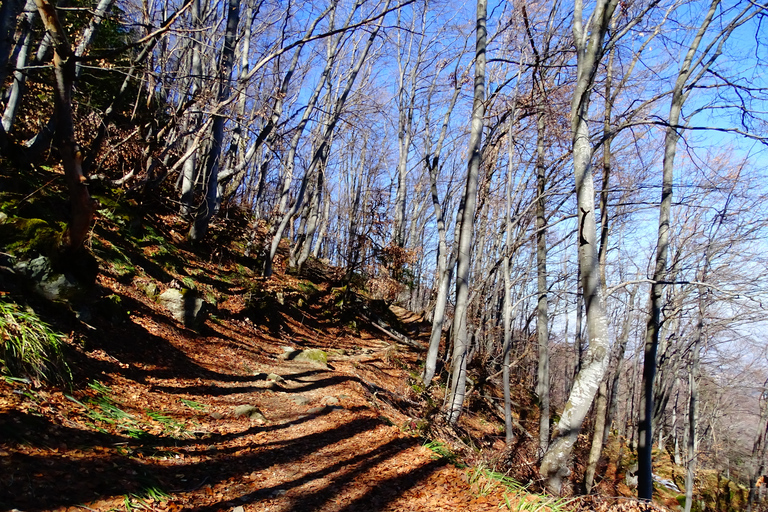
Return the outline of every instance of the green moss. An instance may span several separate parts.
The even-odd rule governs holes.
[[[5,251],[19,258],[24,258],[39,254],[52,255],[56,252],[61,240],[62,231],[55,228],[44,220],[34,218],[30,219],[17,217],[8,219],[0,223],[0,238],[3,242],[3,247]]]
[[[318,349],[308,349],[302,351],[293,358],[294,360],[299,361],[305,361],[320,365],[324,367],[327,366],[327,354],[325,351]]]

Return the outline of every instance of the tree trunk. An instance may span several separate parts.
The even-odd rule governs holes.
[[[595,217],[594,184],[591,170],[592,146],[589,135],[588,118],[591,91],[595,73],[604,52],[603,41],[618,0],[598,0],[591,18],[591,32],[585,33],[583,25],[581,0],[577,0],[574,13],[573,32],[577,50],[577,80],[571,107],[571,122],[574,169],[577,199],[578,241],[578,254],[589,340],[589,348],[584,357],[583,365],[576,377],[556,430],[553,440],[541,463],[540,472],[545,479],[547,488],[554,494],[560,494],[563,481],[570,473],[568,464],[574,445],[606,369],[610,350],[604,300],[600,284]]]
[[[30,51],[33,33],[32,28],[37,14],[34,0],[27,0],[24,10],[23,17],[19,31],[22,42],[16,60],[15,69],[7,103],[2,118],[2,126],[5,133],[9,133],[12,129],[16,114],[20,105],[26,81],[27,74],[24,69],[26,67]],[[0,80],[0,85],[4,82]]]
[[[213,119],[212,135],[209,153],[206,162],[204,200],[197,212],[189,233],[190,240],[195,241],[202,240],[207,232],[210,220],[215,213],[215,207],[217,203],[218,183],[218,177],[224,137],[224,126],[226,118],[223,111],[224,105],[229,98],[230,92],[231,73],[233,68],[237,34],[240,16],[240,0],[228,0],[227,7],[227,20],[224,44],[221,55],[218,76],[218,92],[216,98],[217,104]]]
[[[269,277],[272,273],[272,265],[282,236],[290,220],[301,207],[307,184],[307,176],[311,174],[329,149],[331,137],[353,85],[361,68],[367,57],[371,47],[381,28],[383,22],[381,20],[371,32],[364,48],[359,52],[358,57],[349,73],[347,82],[331,111],[327,123],[323,128],[319,144],[313,155],[293,205],[289,210],[287,207],[288,195],[296,151],[301,134],[309,119],[309,115],[324,85],[328,79],[330,72],[342,40],[341,36],[329,45],[328,56],[321,78],[316,88],[313,92],[296,133],[292,139],[286,166],[287,171],[286,176],[287,182],[284,186],[280,201],[280,210],[283,214],[272,237],[268,253],[265,258],[263,273],[264,277]],[[389,8],[390,0],[386,0],[383,11]]]
[[[673,184],[673,177],[675,154],[680,134],[677,127],[679,122],[683,104],[688,94],[684,89],[692,71],[691,65],[700,43],[718,7],[720,0],[713,0],[703,21],[683,61],[673,90],[668,121],[670,126],[666,130],[664,147],[662,189],[658,228],[655,265],[649,300],[650,309],[646,330],[640,415],[638,426],[638,498],[651,501],[653,493],[652,468],[652,454],[653,436],[652,421],[654,408],[653,395],[657,358],[662,301],[667,273],[667,267]]]
[[[448,404],[447,419],[450,424],[456,424],[462,411],[466,389],[466,372],[469,343],[467,332],[467,317],[470,273],[472,254],[472,240],[474,233],[474,227],[478,180],[481,156],[480,151],[484,124],[485,102],[485,78],[487,31],[486,27],[487,9],[487,0],[477,0],[475,73],[473,106],[469,148],[469,157],[466,186],[463,198],[462,217],[456,221],[461,225],[458,242],[456,282],[456,302],[453,327],[455,336]]]
[[[445,113],[439,137],[436,143],[434,153],[430,151],[431,142],[429,132],[429,102],[425,114],[425,123],[427,134],[425,141],[425,165],[429,175],[431,196],[435,215],[438,234],[437,267],[437,295],[433,312],[430,340],[422,379],[426,387],[430,384],[436,372],[439,349],[445,317],[445,312],[455,264],[455,250],[449,257],[446,236],[446,223],[438,194],[437,183],[442,148],[446,137],[450,117],[457,101],[461,88],[459,79],[457,78],[451,100]],[[433,89],[438,75],[436,75],[432,85]],[[458,236],[454,235],[454,241],[458,241]],[[457,221],[456,230],[457,234],[459,226]]]
[[[195,191],[198,174],[198,145],[194,136],[190,136],[188,141],[186,150],[190,154],[184,162],[181,176],[180,195],[181,208],[180,213],[184,218],[188,219],[192,217]],[[196,38],[192,38],[190,44],[190,70],[191,88],[190,95],[193,101],[202,89],[202,79],[203,71],[200,44]],[[201,107],[195,103],[187,118],[189,132],[196,133],[202,118]],[[204,12],[201,0],[193,0],[191,10],[193,25],[198,30],[202,29]]]
[[[536,392],[539,402],[540,417],[539,432],[539,448],[544,454],[549,446],[550,432],[550,397],[548,309],[547,266],[547,248],[546,187],[547,183],[546,168],[544,160],[545,114],[543,106],[545,99],[542,93],[540,97],[541,106],[537,115],[537,161],[536,165],[537,179],[536,224],[537,295],[537,330],[538,352],[537,383]]]
[[[764,478],[766,467],[766,460],[768,449],[768,380],[763,385],[763,389],[760,399],[760,416],[756,435],[751,456],[751,466],[749,469],[749,491],[747,503],[747,512],[751,512],[755,504],[759,498],[759,490],[757,484],[759,478]]]
[[[88,234],[95,209],[95,202],[91,199],[87,186],[87,181],[82,172],[82,160],[79,148],[76,142],[73,122],[71,98],[75,69],[75,58],[54,7],[48,0],[35,0],[43,23],[54,44],[54,71],[56,79],[55,92],[55,117],[56,121],[55,142],[61,156],[71,201],[71,218],[62,243],[64,251],[72,253],[79,250]]]

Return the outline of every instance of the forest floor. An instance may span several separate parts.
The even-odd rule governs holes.
[[[69,318],[69,357],[77,382],[68,390],[34,386],[24,380],[0,379],[0,510],[214,510],[305,511],[496,510],[504,499],[502,486],[473,491],[470,472],[451,463],[451,453],[439,443],[428,449],[416,430],[416,420],[403,413],[414,393],[408,384],[416,353],[392,339],[320,319],[332,305],[326,282],[311,290],[313,296],[301,311],[289,304],[269,306],[260,321],[247,318],[248,281],[230,279],[237,266],[204,262],[183,251],[184,273],[195,275],[220,302],[194,331],[175,321],[167,310],[140,289],[149,279],[141,271],[127,277],[108,264],[98,278],[101,294],[120,308],[105,315],[102,308],[84,323]],[[286,347],[297,349],[320,348],[328,355],[327,363],[286,359]],[[299,280],[286,276],[272,282],[272,296],[293,293]],[[237,416],[237,406],[251,406],[250,415]],[[161,288],[177,286],[177,281],[157,282]],[[147,257],[158,248],[150,245],[144,247]]]
[[[499,423],[468,413],[462,423],[483,464],[465,467],[446,442],[425,438],[425,417],[438,412],[441,389],[431,399],[417,385],[419,351],[400,342],[370,321],[372,303],[343,287],[334,287],[332,271],[317,264],[307,279],[279,273],[271,280],[263,280],[236,255],[222,256],[222,247],[213,245],[203,258],[184,243],[178,218],[153,218],[154,229],[140,238],[123,237],[120,224],[98,223],[89,247],[100,260],[96,299],[80,320],[67,308],[42,306],[19,290],[1,291],[4,300],[14,300],[44,312],[44,318],[65,334],[73,383],[65,389],[39,385],[26,379],[0,378],[0,510],[41,511],[45,510],[292,511],[372,511],[609,510],[609,502],[563,500],[536,494],[490,470],[493,457],[507,456]],[[166,288],[192,288],[209,303],[204,322],[193,329],[177,322],[155,297]],[[390,319],[403,333],[424,343],[427,330],[422,318],[405,310],[385,307]],[[302,361],[291,356],[306,349],[322,349],[328,361]],[[633,503],[611,501],[610,510],[641,510]]]

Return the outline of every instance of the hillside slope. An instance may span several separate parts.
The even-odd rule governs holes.
[[[42,257],[44,242],[6,244],[1,270],[2,302],[50,324],[61,335],[72,383],[54,388],[33,377],[0,379],[0,510],[149,510],[320,511],[499,510],[637,510],[637,503],[592,498],[572,501],[537,495],[492,469],[494,460],[510,459],[496,418],[468,413],[461,431],[451,432],[438,422],[442,391],[439,385],[428,393],[418,386],[419,338],[427,326],[419,316],[376,300],[340,280],[341,273],[314,260],[299,277],[278,272],[270,281],[257,277],[258,260],[243,256],[244,241],[233,235],[246,220],[236,214],[214,228],[209,244],[192,247],[183,238],[184,222],[170,212],[104,196],[88,247],[99,265],[96,283],[63,305],[38,298],[20,271],[19,262]],[[34,201],[25,189],[3,194],[4,226],[36,226],[33,233],[54,232],[58,225],[52,212],[67,211],[59,190],[33,187]],[[177,294],[187,307],[202,304],[200,317],[175,315],[163,298]],[[452,441],[463,445],[473,467],[461,465]],[[516,455],[531,475],[535,469],[521,452]]]

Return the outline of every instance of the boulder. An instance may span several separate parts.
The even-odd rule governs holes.
[[[93,281],[80,279],[73,273],[56,269],[51,259],[45,256],[41,255],[29,260],[24,260],[17,263],[14,267],[14,271],[28,278],[31,282],[35,292],[49,300],[63,302],[71,302],[80,299],[88,293],[93,287]]]
[[[194,291],[186,289],[179,290],[175,289],[169,289],[158,296],[158,301],[169,310],[174,319],[182,323],[188,327],[192,327],[198,324],[202,317],[202,312],[204,301],[196,295]]]

